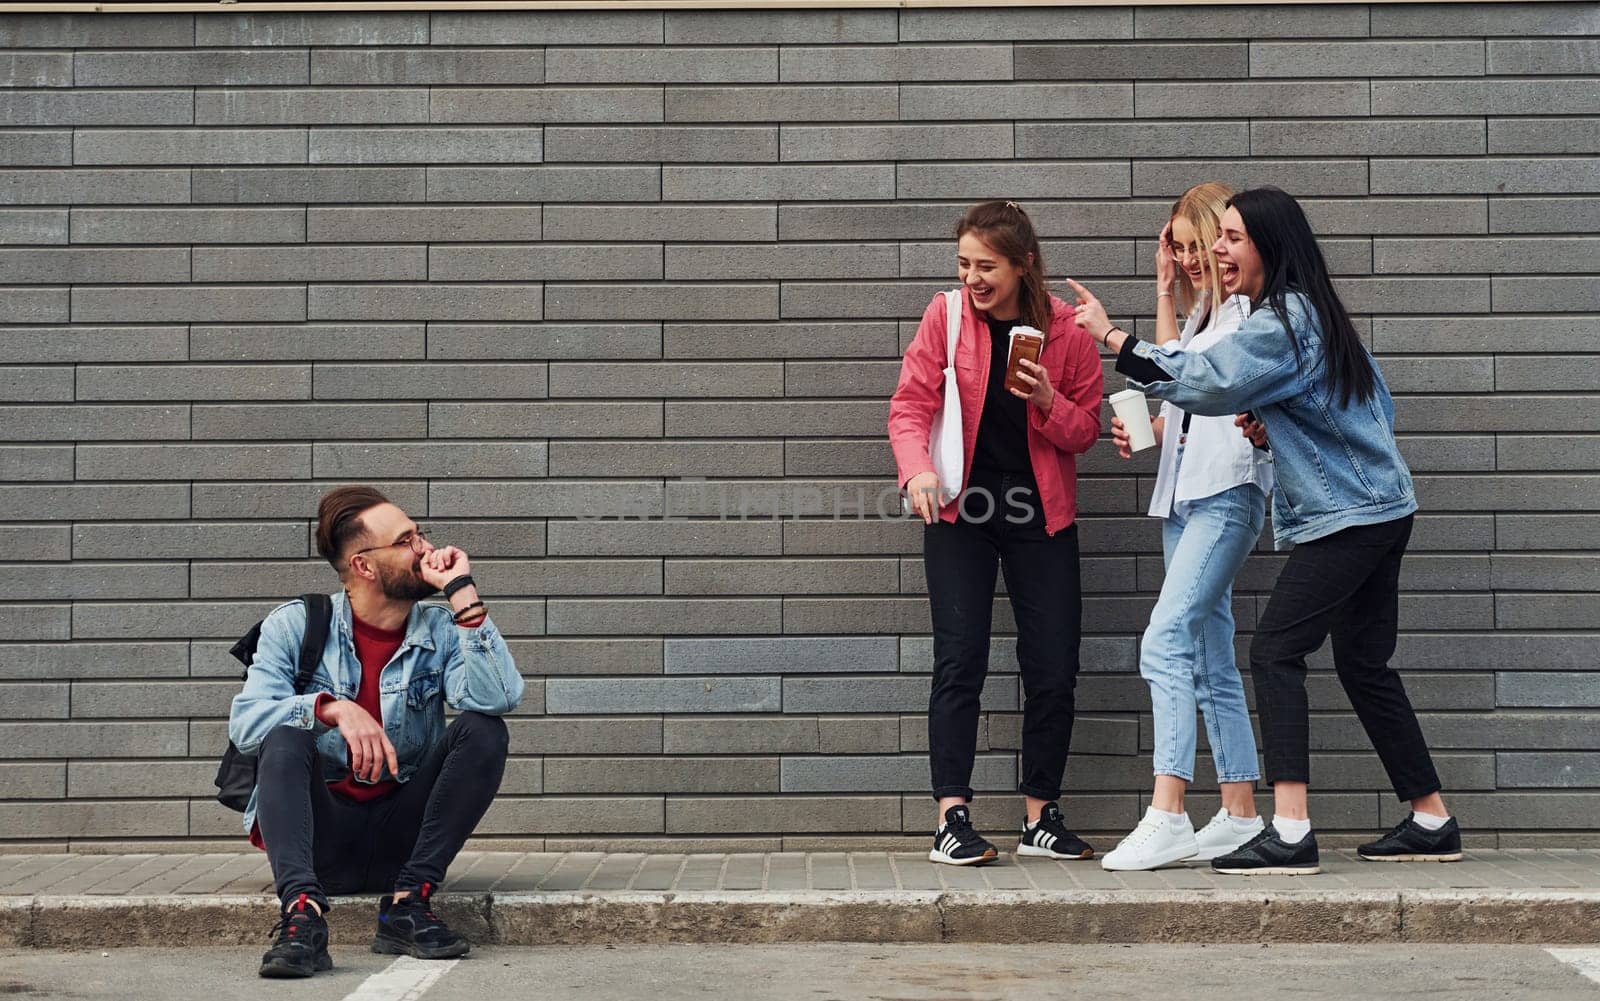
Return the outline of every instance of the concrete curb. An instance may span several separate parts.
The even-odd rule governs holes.
[[[1471,890],[1412,890],[1399,892],[1405,941],[1496,944],[1509,943],[1600,944],[1600,891],[1584,890],[1497,891],[1492,894]]]
[[[1590,943],[1600,941],[1600,891],[1353,890],[1248,892],[1174,891],[966,891],[582,893],[453,894],[439,901],[440,914],[473,942],[510,945],[695,943],[764,944],[819,942],[1117,943],[1268,942],[1381,943]],[[144,946],[217,946],[263,944],[275,913],[270,896],[41,896],[0,898],[0,947],[75,949]],[[376,897],[339,897],[328,917],[335,942],[361,942],[372,934]]]

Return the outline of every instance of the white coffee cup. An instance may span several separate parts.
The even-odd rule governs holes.
[[[1138,390],[1126,389],[1108,397],[1115,413],[1128,432],[1131,452],[1138,452],[1157,445],[1145,395]]]

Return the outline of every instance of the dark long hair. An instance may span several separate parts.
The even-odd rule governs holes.
[[[1264,276],[1258,302],[1267,303],[1287,328],[1298,361],[1301,348],[1292,331],[1285,303],[1286,293],[1299,292],[1309,300],[1318,320],[1324,344],[1327,384],[1331,395],[1337,395],[1341,406],[1347,406],[1352,398],[1365,403],[1376,391],[1375,367],[1330,279],[1326,262],[1302,208],[1295,199],[1277,187],[1260,187],[1235,194],[1228,204],[1237,210],[1261,261]]]
[[[957,226],[956,239],[970,231],[974,232],[993,250],[1023,271],[1019,292],[1019,315],[1024,324],[1037,328],[1047,339],[1050,333],[1053,310],[1045,280],[1042,248],[1030,219],[1016,202],[995,200],[975,204],[966,211]]]

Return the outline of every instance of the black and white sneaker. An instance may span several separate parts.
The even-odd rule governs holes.
[[[1460,861],[1463,856],[1459,827],[1453,816],[1439,830],[1429,830],[1416,823],[1413,814],[1408,817],[1386,835],[1374,842],[1358,846],[1358,857],[1368,861],[1428,861],[1447,862]]]
[[[945,823],[935,832],[932,849],[928,857],[930,862],[958,865],[982,865],[998,860],[998,853],[994,846],[975,831],[971,823],[969,809],[963,805],[954,805],[945,812]]]
[[[1231,853],[1214,858],[1210,864],[1214,872],[1231,875],[1312,875],[1321,872],[1318,848],[1313,832],[1296,844],[1287,844],[1279,836],[1274,826],[1269,824],[1262,832]]]
[[[1045,805],[1037,822],[1024,827],[1017,850],[1019,856],[1041,857],[1056,859],[1091,859],[1095,853],[1093,848],[1065,827],[1063,815],[1057,803],[1051,802]]]

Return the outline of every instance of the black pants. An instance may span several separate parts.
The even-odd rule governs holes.
[[[1398,673],[1387,666],[1396,648],[1400,565],[1413,527],[1410,515],[1390,522],[1347,529],[1295,547],[1275,585],[1252,644],[1250,659],[1263,738],[1267,781],[1309,782],[1309,719],[1305,684],[1307,656],[1316,651],[1330,634],[1337,675],[1384,766],[1398,799],[1407,801],[1441,790],[1425,739]]]
[[[1028,477],[985,478],[975,473],[972,480],[993,495],[996,508],[984,519],[986,502],[970,492],[964,497],[963,516],[954,523],[937,522],[924,528],[924,559],[931,604],[935,661],[929,707],[929,742],[933,797],[973,797],[971,778],[974,763],[981,691],[987,674],[992,611],[998,567],[1002,566],[1017,625],[1017,653],[1025,695],[1020,793],[1044,800],[1059,799],[1075,713],[1074,691],[1079,665],[1081,606],[1077,525],[1048,536],[1036,491]],[[1029,492],[1015,496],[1032,507],[1031,518],[1006,504],[1006,493],[1019,485]]]
[[[425,881],[437,885],[492,801],[501,783],[509,742],[503,719],[470,711],[461,713],[447,728],[443,740],[409,780],[383,799],[360,804],[328,790],[312,731],[286,727],[275,728],[262,744],[258,757],[257,818],[280,900],[291,900],[303,892],[327,909],[327,895],[417,888]]]

